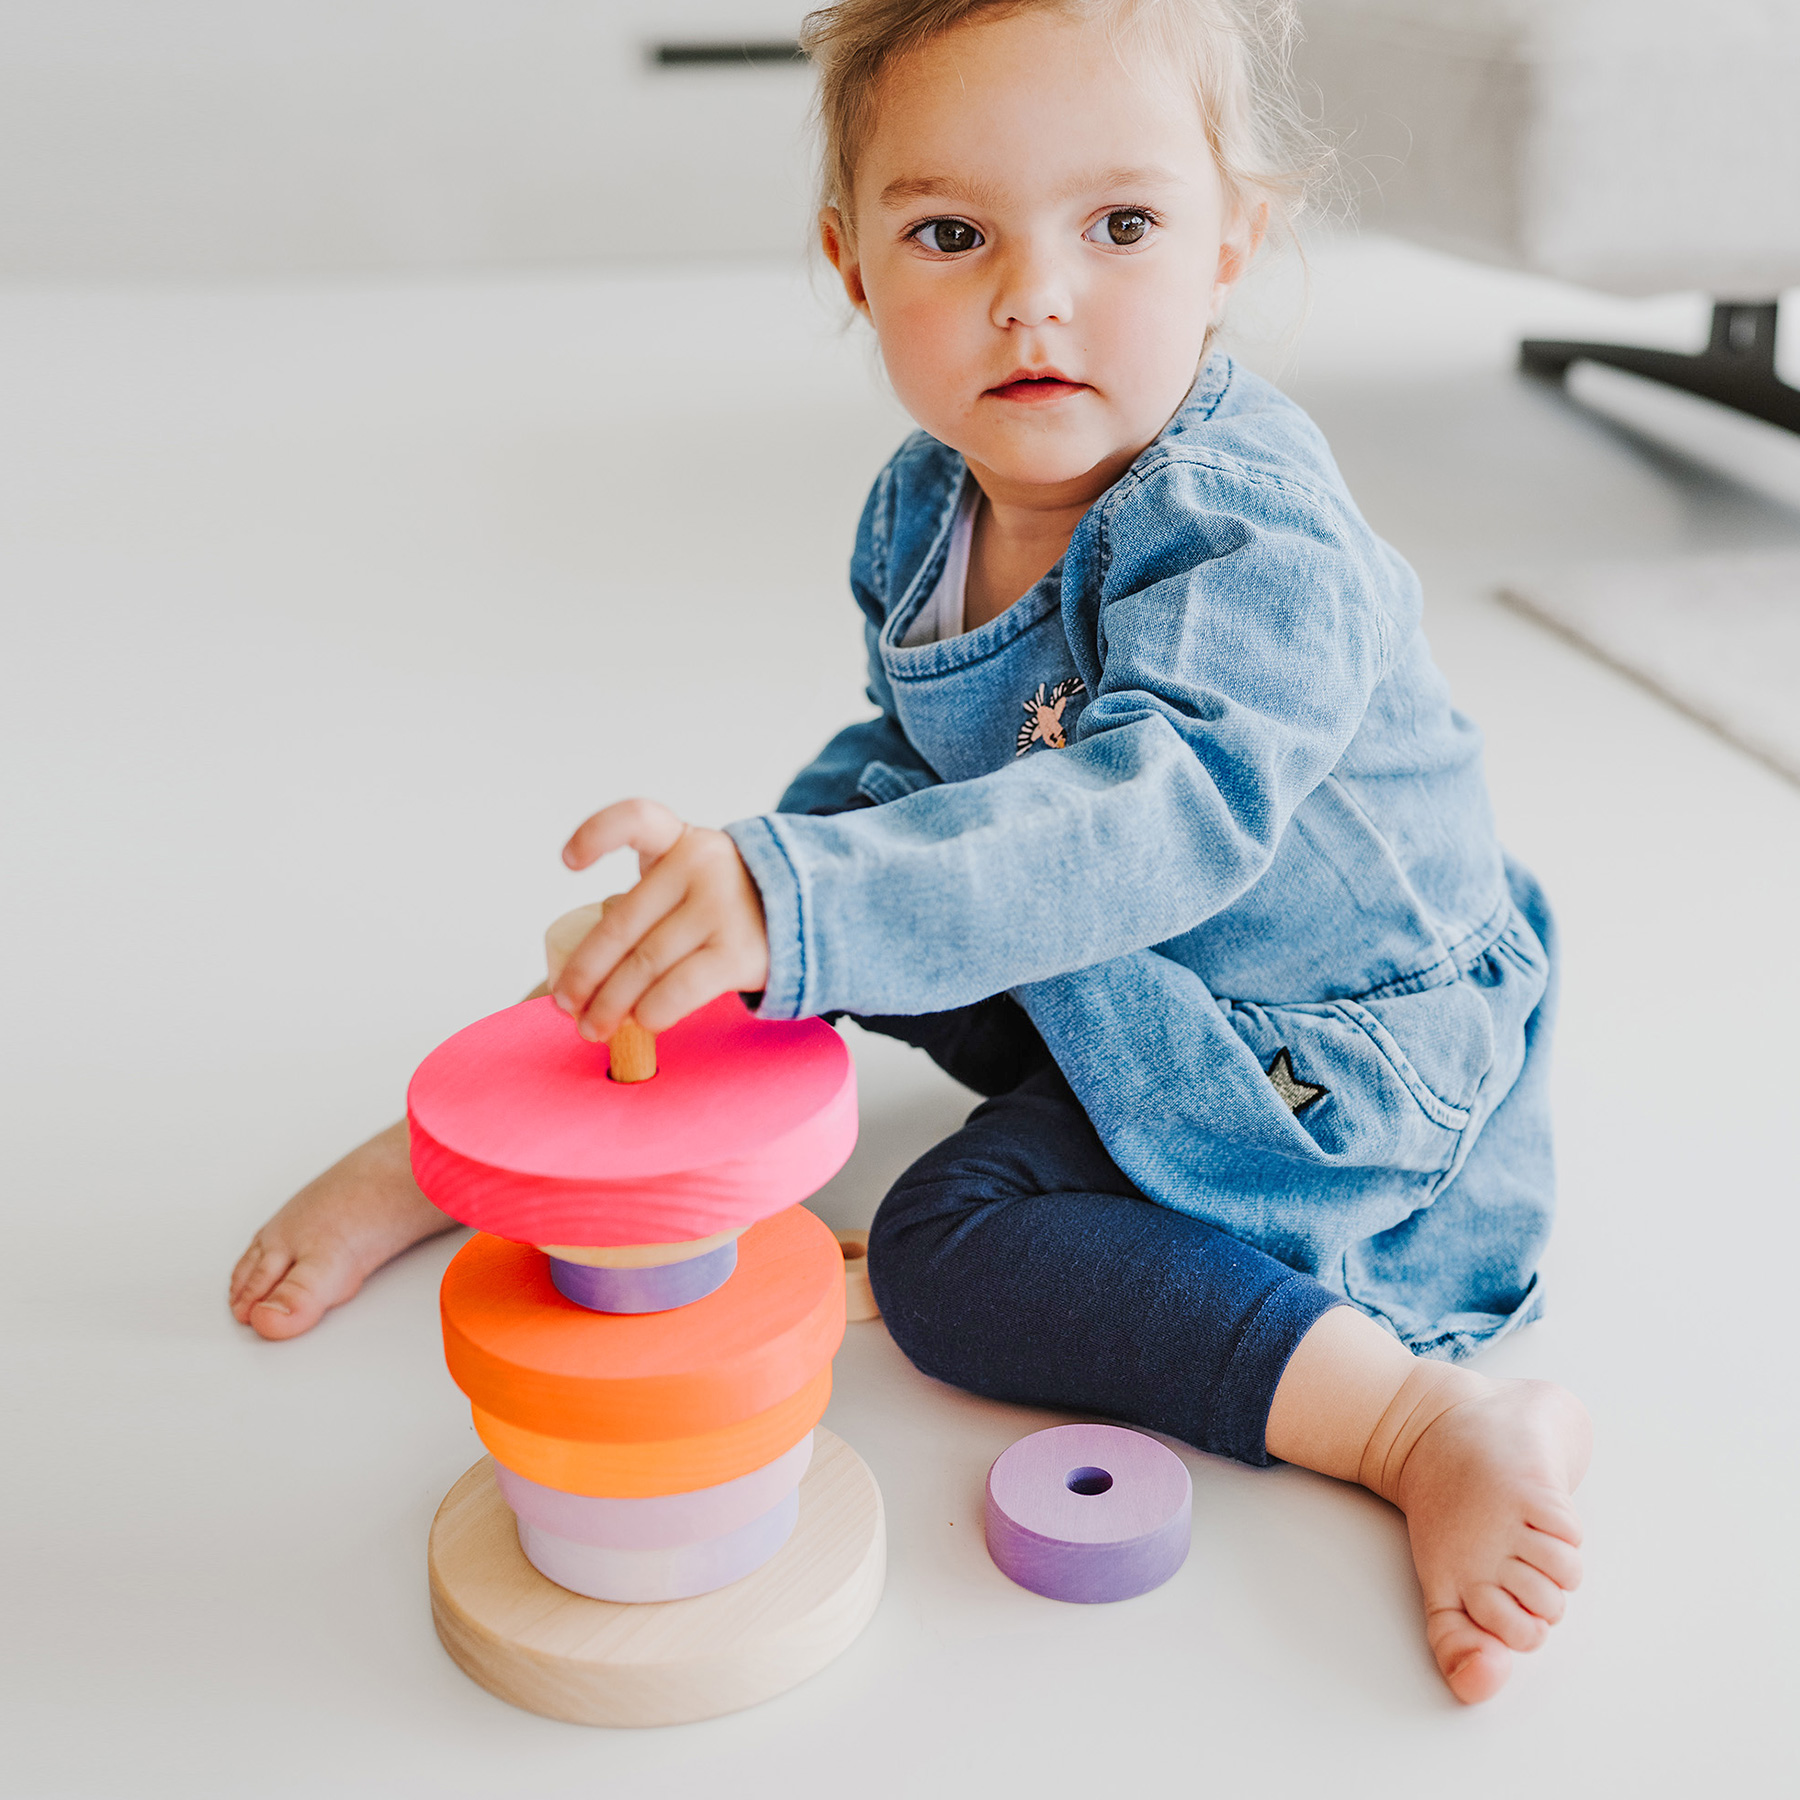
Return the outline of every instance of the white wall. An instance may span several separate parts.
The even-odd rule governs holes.
[[[600,263],[796,253],[807,232],[809,71],[802,65],[685,70],[650,67],[644,47],[665,40],[792,38],[805,0],[0,0],[0,277],[216,276]]]

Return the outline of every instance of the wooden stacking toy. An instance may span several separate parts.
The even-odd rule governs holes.
[[[433,1525],[429,1552],[434,1619],[445,1647],[471,1677],[510,1702],[560,1719],[615,1726],[675,1723],[727,1713],[771,1697],[822,1668],[862,1630],[880,1598],[886,1561],[881,1495],[861,1458],[819,1424],[831,1392],[831,1360],[845,1329],[845,1255],[829,1228],[799,1204],[842,1166],[856,1138],[855,1077],[844,1044],[823,1022],[757,1022],[736,996],[724,996],[654,1040],[628,1022],[608,1045],[588,1043],[550,998],[533,999],[458,1032],[420,1065],[407,1096],[413,1163],[420,1186],[443,1211],[480,1230],[447,1268],[440,1297],[446,1360],[489,1453],[450,1490]],[[551,928],[551,974],[601,912],[590,907]]]
[[[837,1240],[844,1260],[845,1272],[847,1317],[852,1323],[880,1318],[880,1311],[872,1290],[867,1263],[869,1234],[867,1230],[846,1230],[837,1232]]]
[[[1077,1424],[1046,1429],[1013,1443],[992,1465],[987,1481],[985,1536],[990,1555],[1003,1573],[1022,1586],[1053,1599],[1088,1603],[1118,1601],[1147,1592],[1169,1579],[1187,1559],[1191,1533],[1191,1478],[1183,1461],[1163,1444],[1141,1433],[1103,1424]]]

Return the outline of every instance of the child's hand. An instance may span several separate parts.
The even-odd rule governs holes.
[[[724,992],[760,990],[766,983],[769,963],[765,919],[758,889],[731,839],[724,832],[685,824],[659,803],[636,798],[609,806],[582,823],[564,848],[563,859],[573,869],[584,869],[610,851],[629,846],[639,854],[640,880],[627,894],[616,898],[551,979],[550,993],[591,1041],[607,1041],[627,1014],[652,1033],[660,1032]]]

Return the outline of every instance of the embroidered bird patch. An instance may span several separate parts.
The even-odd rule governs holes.
[[[1265,1071],[1279,1096],[1293,1113],[1298,1114],[1331,1092],[1326,1087],[1301,1081],[1295,1076],[1288,1047],[1283,1046]]]
[[[1086,691],[1083,680],[1077,676],[1062,680],[1046,693],[1046,684],[1040,683],[1034,696],[1022,702],[1026,718],[1017,735],[1015,755],[1022,756],[1038,741],[1052,750],[1066,747],[1067,740],[1063,720],[1064,711],[1070,698]]]

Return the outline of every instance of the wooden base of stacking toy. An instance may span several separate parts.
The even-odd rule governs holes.
[[[822,1427],[799,1492],[799,1521],[784,1548],[751,1574],[727,1587],[691,1598],[640,1605],[586,1599],[551,1583],[531,1566],[520,1549],[516,1518],[502,1497],[491,1457],[475,1465],[449,1490],[431,1529],[429,1556],[433,1618],[445,1649],[467,1674],[503,1700],[543,1715],[575,1723],[634,1727],[693,1722],[750,1707],[787,1690],[829,1664],[858,1635],[876,1610],[885,1578],[885,1521],[879,1488],[860,1456]]]

